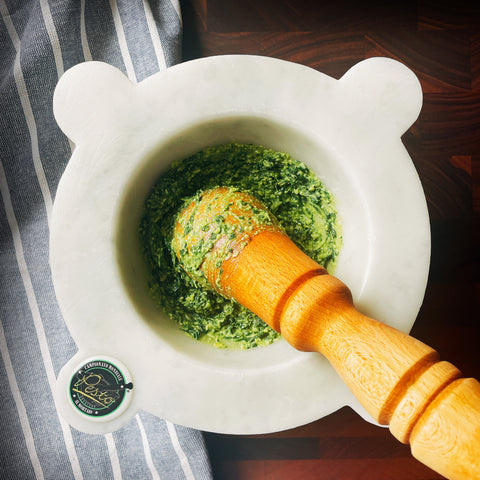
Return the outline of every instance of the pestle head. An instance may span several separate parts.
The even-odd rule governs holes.
[[[257,199],[248,193],[240,191],[232,187],[216,187],[216,188],[200,192],[186,201],[176,218],[171,246],[181,265],[189,275],[203,285],[208,287],[212,287],[225,296],[230,297],[222,288],[220,280],[222,272],[222,266],[225,261],[237,256],[255,235],[265,231],[282,231],[277,221],[271,212]]]
[[[227,187],[221,187],[199,193],[194,197],[186,201],[176,219],[171,246],[182,266],[191,277],[207,287],[211,287],[227,298],[234,299],[253,312],[273,328],[279,332],[282,312],[289,306],[292,294],[296,294],[303,285],[314,277],[325,274],[326,270],[300,250],[284,232],[271,212],[257,199],[248,193]]]

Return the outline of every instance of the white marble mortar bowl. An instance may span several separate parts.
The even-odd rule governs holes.
[[[103,433],[120,428],[141,409],[175,423],[208,431],[236,434],[266,433],[300,426],[349,405],[370,422],[370,418],[321,354],[297,352],[282,339],[270,346],[245,350],[218,349],[188,337],[154,305],[147,292],[147,276],[138,237],[138,227],[146,195],[163,171],[174,160],[184,158],[207,146],[235,141],[261,145],[289,153],[309,166],[334,195],[342,225],[343,243],[335,274],[351,288],[358,310],[408,333],[423,301],[429,267],[430,235],[426,202],[417,173],[400,137],[418,117],[422,102],[421,87],[415,75],[399,61],[376,57],[356,64],[339,81],[301,65],[270,58],[243,55],[210,57],[181,64],[133,85],[119,70],[97,61],[81,64],[64,73],[54,94],[54,113],[61,128],[76,147],[59,185],[54,205],[51,233],[51,266],[57,297],[67,325],[78,347],[78,352],[62,369],[55,388],[56,405],[64,418],[77,429],[91,433]],[[114,363],[134,387],[128,390],[117,409],[100,417],[77,407],[71,394],[72,378],[90,359]]]

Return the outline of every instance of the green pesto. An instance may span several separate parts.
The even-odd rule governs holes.
[[[231,143],[207,148],[185,159],[172,163],[153,187],[147,199],[139,231],[145,259],[150,271],[148,282],[150,294],[155,301],[179,326],[189,336],[212,344],[217,347],[251,348],[272,343],[280,336],[255,315],[237,302],[223,297],[218,293],[201,285],[183,269],[171,247],[174,223],[177,216],[191,198],[200,192],[220,186],[232,187],[251,194],[266,206],[290,238],[308,255],[332,273],[341,243],[340,226],[332,196],[315,175],[302,163],[292,158],[287,153],[277,152],[260,146]],[[202,261],[202,251],[192,257],[193,263]]]

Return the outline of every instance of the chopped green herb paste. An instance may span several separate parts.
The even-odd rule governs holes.
[[[140,237],[145,259],[150,270],[149,287],[150,295],[163,310],[191,337],[208,342],[219,348],[225,347],[248,348],[270,344],[278,338],[278,334],[254,314],[234,300],[226,299],[218,293],[201,285],[185,272],[171,248],[171,244],[175,219],[187,199],[202,191],[220,186],[231,187],[251,194],[264,204],[275,217],[288,236],[309,256],[332,272],[341,242],[338,218],[332,197],[317,177],[302,163],[292,158],[288,154],[274,151],[260,146],[234,143],[207,148],[183,160],[174,162],[155,184],[146,201],[144,214],[140,226]]]

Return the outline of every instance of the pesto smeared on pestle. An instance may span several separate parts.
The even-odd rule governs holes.
[[[184,202],[185,208],[179,214],[176,219],[172,241],[172,248],[184,269],[189,275],[207,288],[213,288],[223,294],[220,278],[222,274],[222,266],[225,261],[238,255],[254,236],[261,232],[268,230],[273,231],[282,230],[274,216],[258,200],[245,192],[241,192],[233,187],[220,187],[215,189],[203,191],[188,199]]]
[[[183,160],[174,162],[155,184],[146,201],[144,214],[140,226],[140,236],[145,258],[150,271],[149,286],[150,294],[162,309],[191,337],[211,343],[217,347],[249,348],[272,343],[280,336],[254,314],[233,300],[226,299],[218,293],[199,284],[197,280],[206,285],[205,281],[191,278],[182,267],[171,248],[174,224],[177,215],[193,197],[201,192],[218,186],[231,187],[251,194],[267,207],[286,233],[303,251],[331,272],[341,244],[338,220],[332,197],[319,180],[305,165],[286,154],[255,145],[227,144],[207,148]],[[189,259],[193,262],[202,258],[201,253]]]

